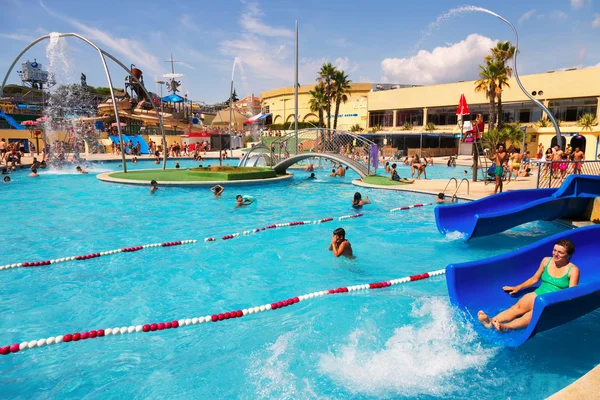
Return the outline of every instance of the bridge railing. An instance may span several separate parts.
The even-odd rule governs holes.
[[[322,128],[312,128],[308,129],[299,130],[297,134],[293,132],[277,138],[265,145],[270,148],[271,158],[277,163],[282,161],[297,154],[308,153],[335,154],[363,164],[368,171],[368,175],[375,174],[375,169],[372,165],[372,158],[371,151],[374,146],[373,142],[363,137],[352,132]]]

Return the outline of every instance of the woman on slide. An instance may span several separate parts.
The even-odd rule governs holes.
[[[534,303],[536,296],[573,287],[578,285],[580,273],[579,268],[569,261],[575,250],[574,242],[564,239],[555,243],[551,257],[544,258],[534,276],[517,286],[504,286],[503,290],[511,295],[517,294],[521,290],[531,286],[542,280],[542,284],[533,292],[525,294],[515,305],[491,318],[482,311],[478,311],[478,320],[487,328],[493,327],[499,331],[526,328],[531,320]]]

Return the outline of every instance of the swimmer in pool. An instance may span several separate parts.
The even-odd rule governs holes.
[[[439,193],[436,198],[436,203],[453,203],[455,198],[455,195],[452,196],[450,200],[447,200],[444,193]]]
[[[158,185],[156,180],[152,180],[151,182],[151,186],[150,193],[153,194],[154,194],[155,191],[158,190]]]
[[[314,172],[312,173],[311,174],[307,179],[309,180],[316,179],[318,178],[316,177]]]
[[[77,166],[76,169],[76,171],[82,174],[87,174],[88,172],[80,167],[81,166]]]
[[[248,206],[248,205],[252,204],[252,200],[244,196],[244,197],[241,195],[237,195],[236,198],[237,204],[236,202],[236,207]]]
[[[333,251],[334,257],[344,256],[348,258],[354,258],[352,248],[350,243],[345,237],[345,230],[342,228],[338,228],[334,230],[331,243],[329,247],[329,251]]]
[[[226,189],[220,185],[216,185],[211,188],[210,189],[216,197],[220,197],[223,192]]]
[[[580,269],[569,261],[575,250],[574,242],[564,239],[556,242],[553,247],[552,256],[543,258],[535,274],[524,282],[516,286],[505,286],[501,289],[513,296],[523,289],[533,286],[541,279],[542,283],[534,292],[529,292],[519,299],[517,303],[508,309],[501,312],[494,317],[488,317],[484,311],[478,311],[478,320],[487,328],[494,328],[499,331],[503,331],[524,328],[528,326],[531,320],[535,300],[537,296],[562,290],[579,285]]]
[[[361,208],[363,205],[367,204],[371,204],[370,200],[368,196],[366,196],[366,200],[363,200],[361,195],[360,192],[356,192],[354,195],[352,202],[352,207],[357,208]]]

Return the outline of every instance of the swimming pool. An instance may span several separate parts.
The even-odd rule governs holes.
[[[528,224],[504,233],[466,243],[438,235],[431,206],[389,214],[390,208],[433,200],[431,196],[409,193],[358,189],[373,200],[362,218],[274,230],[226,241],[203,243],[204,236],[220,236],[274,223],[354,214],[349,201],[357,189],[346,180],[323,177],[316,181],[306,181],[303,174],[289,181],[270,185],[226,188],[222,199],[213,198],[208,189],[161,188],[156,195],[149,195],[148,188],[99,182],[94,176],[44,172],[39,179],[29,179],[24,171],[12,174],[13,182],[0,188],[6,221],[0,264],[54,258],[156,242],[198,238],[197,244],[117,254],[80,262],[63,263],[44,268],[19,268],[0,272],[3,282],[0,288],[0,343],[4,344],[101,327],[132,325],[245,308],[333,287],[381,281],[443,268],[449,263],[477,259],[509,251],[562,229],[547,222]],[[497,348],[482,341],[449,302],[443,276],[374,291],[349,293],[306,300],[292,307],[214,324],[205,324],[146,334],[125,335],[42,348],[0,358],[3,398],[89,397],[94,398],[164,397],[239,398],[370,398],[374,397],[431,398],[543,398],[575,380],[596,364],[600,354],[599,315],[597,311],[568,325],[544,333],[518,349]],[[336,259],[327,251],[333,229],[343,226],[358,258],[352,261]],[[241,209],[233,209],[235,194],[256,196],[257,204]],[[91,169],[117,169],[118,163],[104,163]]]

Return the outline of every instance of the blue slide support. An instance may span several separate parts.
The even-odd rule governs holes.
[[[525,223],[538,220],[549,220],[580,215],[585,212],[590,200],[596,197],[600,197],[600,177],[587,175],[570,175],[559,189],[544,189],[516,190],[486,197],[477,201],[461,204],[435,207],[434,211],[438,230],[443,234],[456,231],[463,233],[466,241],[472,238],[495,234]]]
[[[471,262],[449,265],[446,269],[447,286],[451,303],[466,312],[467,316],[472,320],[476,330],[486,339],[504,346],[517,347],[539,333],[562,325],[591,312],[600,307],[600,265],[599,260],[600,238],[600,226],[596,225],[570,230],[554,235],[515,251],[490,258]],[[477,319],[478,310],[482,310],[491,317],[515,304],[521,296],[535,289],[530,288],[522,291],[513,297],[502,290],[502,286],[515,286],[525,281],[534,275],[544,257],[551,256],[554,243],[561,239],[570,239],[575,245],[575,253],[570,260],[580,268],[580,280],[578,286],[551,293],[544,294],[536,297],[534,304],[531,322],[527,328],[505,333],[501,333],[484,328]]]
[[[17,130],[23,130],[26,129],[15,120],[10,116],[6,114],[1,110],[0,111],[0,118],[2,118],[6,120],[9,124]]]

